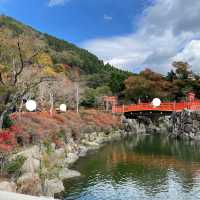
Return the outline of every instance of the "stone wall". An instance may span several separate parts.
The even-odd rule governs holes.
[[[173,113],[172,116],[172,121],[173,126],[171,136],[175,138],[180,138],[189,139],[200,140],[200,111],[194,111],[184,110],[183,112]]]
[[[171,117],[169,116],[161,116],[155,119],[151,119],[150,117],[143,117],[145,116],[134,119],[126,119],[124,116],[122,120],[125,130],[126,131],[130,133],[141,134],[149,134],[164,133],[168,133],[171,131],[172,127]]]

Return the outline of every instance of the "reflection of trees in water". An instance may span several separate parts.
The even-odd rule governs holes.
[[[198,143],[191,142],[187,141],[188,142],[173,141],[168,138],[156,137],[149,136],[145,137],[144,136],[140,137],[137,136],[137,138],[129,139],[122,144],[122,143],[112,147],[111,153],[112,157],[107,156],[107,168],[114,165],[112,172],[113,175],[120,174],[123,176],[127,176],[135,180],[148,191],[157,193],[165,187],[167,183],[166,182],[168,178],[168,170],[173,170],[175,174],[176,178],[182,186],[185,191],[192,191],[194,184],[200,184],[196,181],[200,173],[200,162],[191,162],[194,161],[198,161],[200,153]],[[158,185],[161,188],[157,190]]]
[[[154,196],[164,190],[168,189],[169,180],[176,181],[180,186],[182,192],[189,192],[193,190],[195,185],[200,185],[197,179],[200,175],[200,148],[197,143],[191,142],[183,142],[170,139],[166,137],[154,136],[141,136],[143,137],[134,136],[122,142],[114,143],[106,146],[96,153],[84,159],[77,164],[76,169],[80,171],[84,176],[76,181],[70,181],[67,185],[68,191],[76,189],[77,193],[79,193],[87,188],[99,183],[109,182],[110,186],[115,188],[123,186],[127,186],[144,189],[147,195],[151,195]]]
[[[153,136],[148,135],[140,137],[141,136],[135,136],[134,138],[130,139],[125,142],[125,144],[129,149],[132,145],[132,151],[139,153],[145,154],[164,155],[172,156],[179,160],[184,160],[188,162],[200,162],[200,143],[193,141],[188,141],[190,140],[184,141],[180,141],[168,138],[169,137],[163,136],[158,136],[160,135]]]

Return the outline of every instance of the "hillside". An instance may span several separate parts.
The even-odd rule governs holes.
[[[24,53],[23,57],[28,57],[33,52],[39,51],[47,53],[51,58],[53,62],[53,67],[56,68],[58,64],[63,64],[71,67],[72,68],[79,68],[81,75],[87,75],[87,79],[91,82],[90,87],[96,87],[104,85],[108,85],[114,93],[119,93],[123,86],[123,82],[131,73],[120,70],[108,64],[105,64],[94,55],[89,52],[74,45],[66,41],[58,39],[45,33],[42,33],[13,19],[13,18],[1,15],[0,18],[0,45],[12,49],[12,53],[17,49],[13,47],[18,39],[22,42],[23,46]],[[114,80],[118,78],[118,82]],[[113,81],[117,83],[113,85]],[[93,75],[93,77],[89,76],[88,75]]]

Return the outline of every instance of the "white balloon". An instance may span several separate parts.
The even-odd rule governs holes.
[[[153,106],[158,107],[161,105],[161,100],[158,98],[154,98],[152,102]]]
[[[66,104],[61,104],[60,107],[60,111],[65,112],[67,111],[67,107]]]
[[[32,111],[36,110],[37,106],[37,105],[36,101],[32,100],[28,100],[26,103],[26,108],[27,110],[32,112]]]

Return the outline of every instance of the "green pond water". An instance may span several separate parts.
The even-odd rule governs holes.
[[[200,143],[178,141],[156,135],[154,136],[133,136],[123,140],[124,141],[110,143],[99,150],[90,154],[86,157],[81,159],[74,165],[73,169],[80,171],[83,175],[79,178],[66,181],[65,184],[66,189],[63,195],[65,200],[155,200],[191,200],[200,199]]]

